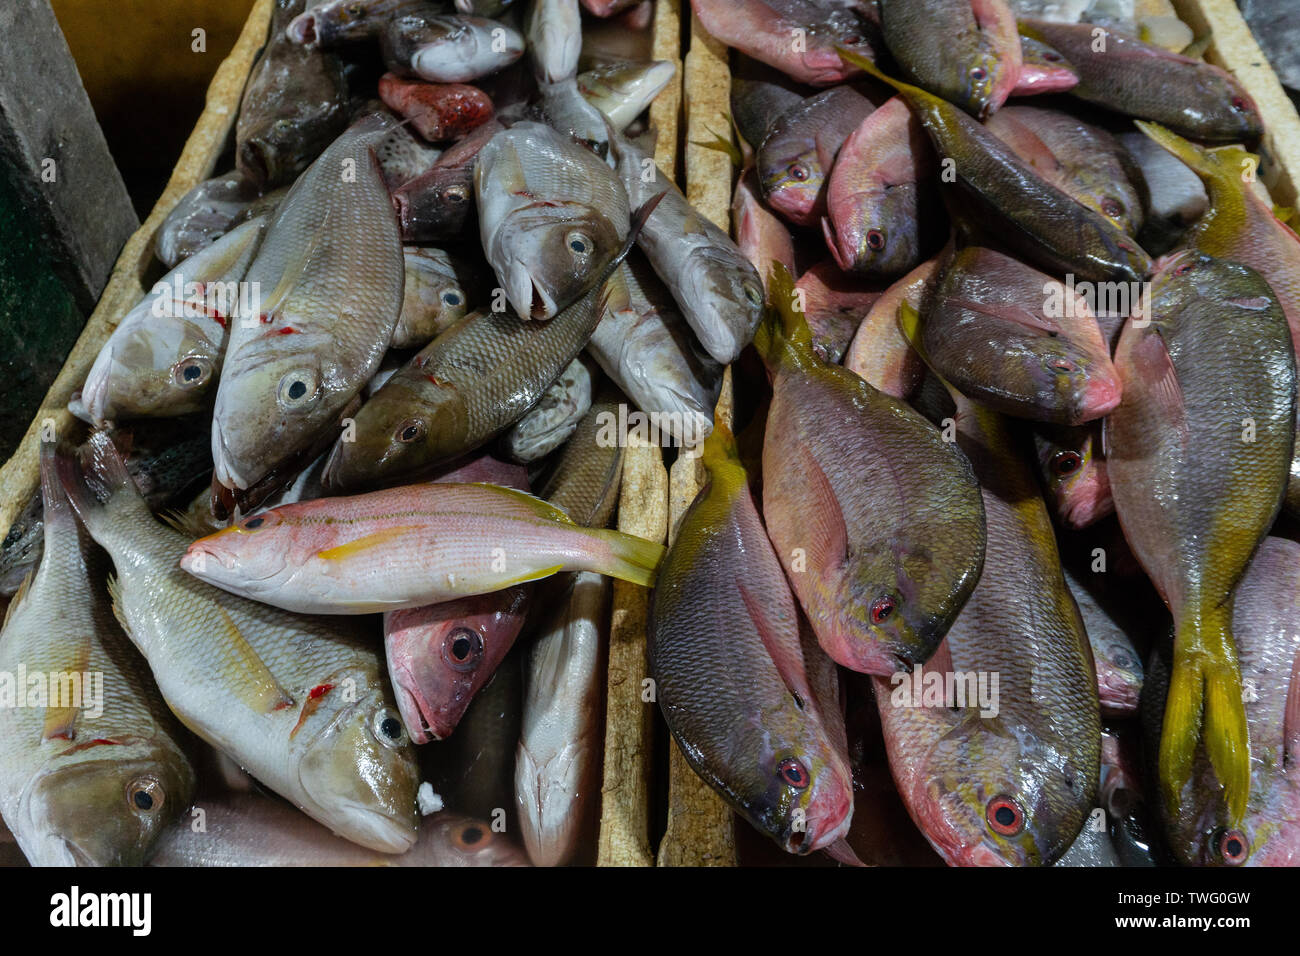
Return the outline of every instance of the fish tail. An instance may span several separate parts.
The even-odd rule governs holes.
[[[1258,168],[1259,158],[1239,146],[1227,146],[1209,149],[1189,141],[1176,133],[1156,123],[1142,120],[1135,120],[1135,124],[1147,136],[1194,171],[1203,178],[1218,178],[1227,176],[1240,177],[1246,172],[1246,163],[1253,163],[1254,167]]]
[[[121,454],[106,431],[96,431],[78,455],[69,448],[61,448],[55,452],[54,468],[72,506],[88,531],[95,536],[97,528],[102,528],[110,514],[136,510],[138,520],[152,520],[152,516],[134,484]]]
[[[885,75],[872,60],[842,46],[837,46],[837,51],[843,61],[862,70],[874,78],[890,86],[914,105],[926,104],[939,99],[924,89]]]
[[[714,428],[711,434],[705,439],[702,450],[702,463],[711,470],[717,466],[739,461],[738,449],[736,440],[728,425],[719,418],[715,418]]]
[[[1159,757],[1159,774],[1165,802],[1171,813],[1177,809],[1183,787],[1189,779],[1198,742],[1203,741],[1207,755],[1224,790],[1229,813],[1235,827],[1244,815],[1250,787],[1250,751],[1240,674],[1230,628],[1231,608],[1220,607],[1180,625],[1175,634],[1174,665],[1166,702]]]
[[[794,280],[785,264],[778,261],[772,264],[768,282],[764,315],[756,331],[753,344],[769,366],[775,365],[783,351],[792,350],[801,354],[812,354],[812,336],[801,305],[801,297],[795,287]]]
[[[665,548],[660,544],[632,535],[612,530],[593,529],[586,533],[609,547],[609,558],[591,569],[615,578],[646,587],[654,586],[659,565],[665,553]]]

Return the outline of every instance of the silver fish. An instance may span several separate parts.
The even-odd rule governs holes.
[[[572,435],[591,405],[594,382],[592,370],[581,356],[573,360],[530,410],[502,435],[502,447],[508,457],[517,462],[525,463],[538,460],[556,449]]]

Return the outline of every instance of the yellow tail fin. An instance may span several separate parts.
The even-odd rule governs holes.
[[[666,552],[663,545],[635,536],[612,530],[591,530],[590,535],[601,539],[609,545],[612,558],[608,565],[591,569],[618,579],[646,587],[653,587],[659,566]]]

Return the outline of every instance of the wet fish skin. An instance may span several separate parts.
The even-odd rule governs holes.
[[[251,70],[240,105],[236,128],[236,160],[238,170],[260,191],[292,182],[346,128],[348,95],[341,65],[335,56],[303,47],[291,41],[285,31],[291,20],[305,11],[305,0],[276,0],[269,39]]]
[[[255,793],[223,793],[199,798],[195,806],[204,810],[206,829],[196,832],[186,820],[167,829],[149,865],[161,867],[225,866],[230,867],[314,867],[399,866],[422,867],[481,866],[528,866],[524,853],[502,836],[493,832],[490,823],[443,811],[421,821],[418,838],[410,850],[401,854],[378,854],[340,838],[283,801]]]
[[[576,79],[579,92],[606,117],[617,131],[622,132],[649,107],[652,102],[674,77],[676,69],[670,61],[650,61],[646,62],[617,62],[596,67],[578,74]]]
[[[1020,78],[1012,92],[1012,96],[1025,96],[1068,91],[1079,83],[1079,76],[1060,53],[1046,44],[1029,37],[1021,36],[1022,66]]]
[[[1173,674],[1159,750],[1159,786],[1166,809],[1174,806],[1191,774],[1199,737],[1224,787],[1232,820],[1240,822],[1248,801],[1251,759],[1231,617],[1233,592],[1252,554],[1276,517],[1285,490],[1295,437],[1295,356],[1283,310],[1265,280],[1250,267],[1184,251],[1158,261],[1153,277],[1148,325],[1125,323],[1114,360],[1124,384],[1124,401],[1105,419],[1104,438],[1113,499],[1126,538],[1170,609],[1175,623]],[[1243,419],[1255,424],[1254,442],[1243,442]],[[1223,520],[1229,506],[1232,522]]]
[[[760,145],[777,117],[803,100],[803,96],[789,79],[773,68],[742,58],[733,70],[730,94],[731,118],[744,141],[754,150]]]
[[[0,633],[0,668],[10,679],[26,670],[28,677],[0,712],[0,812],[29,863],[35,866],[141,866],[168,822],[187,807],[195,785],[195,772],[184,749],[182,733],[154,688],[143,660],[133,651],[112,618],[103,593],[103,576],[55,475],[53,442],[42,445],[43,553],[39,567],[10,606]],[[43,678],[50,684],[44,705],[33,705],[33,682]],[[65,707],[51,706],[55,694],[80,695]],[[76,674],[76,684],[64,684],[56,675]]]
[[[428,6],[427,0],[326,0],[311,4],[310,8],[293,19],[284,31],[290,42],[309,47],[332,48],[352,41],[378,38],[387,27],[390,20],[400,13]]]
[[[474,172],[476,155],[504,126],[495,121],[488,121],[443,153],[429,170],[394,190],[391,198],[398,214],[403,242],[439,241],[455,237],[463,232],[474,205]]]
[[[256,188],[239,171],[235,170],[199,183],[180,199],[159,228],[155,241],[155,254],[169,269],[210,245],[231,229],[236,219],[258,195]]]
[[[402,853],[415,842],[417,769],[412,749],[392,701],[372,634],[364,622],[292,615],[229,595],[196,579],[177,566],[190,537],[155,521],[132,486],[123,462],[106,434],[92,434],[83,466],[64,458],[58,462],[60,477],[87,531],[112,557],[118,578],[113,590],[115,611],[133,643],[145,657],[166,704],[188,728],[210,745],[228,754],[257,779],[342,836],[379,852]]]
[[[748,821],[789,853],[806,854],[834,843],[848,831],[852,808],[852,785],[846,754],[832,740],[805,668],[797,609],[753,502],[727,426],[717,422],[702,452],[711,478],[683,518],[652,597],[648,629],[651,672],[663,716],[691,767]],[[807,825],[802,832],[795,823],[800,810]]]
[[[1144,228],[1138,240],[1154,255],[1165,254],[1177,245],[1187,228],[1204,214],[1208,207],[1206,190],[1194,172],[1144,134],[1136,131],[1117,134],[1136,169],[1132,182],[1140,187],[1144,208]]]
[[[550,126],[591,150],[603,159],[608,153],[606,126],[609,121],[596,106],[582,92],[576,77],[570,77],[553,83],[539,83],[542,112]]]
[[[224,589],[295,612],[354,615],[397,610],[489,593],[566,570],[592,570],[645,586],[652,582],[663,547],[616,531],[581,529],[559,510],[529,495],[494,485],[428,482],[360,495],[301,502],[267,511],[193,543],[180,563],[183,570]],[[431,577],[429,568],[447,569]]]
[[[1036,424],[1033,429],[1039,476],[1047,495],[1049,505],[1060,522],[1070,529],[1085,528],[1114,512],[1102,443],[1101,425],[1098,421],[1082,426],[1063,426]]]
[[[1183,135],[1205,141],[1228,142],[1258,139],[1264,129],[1252,98],[1235,78],[1219,67],[1157,47],[1117,32],[1107,31],[1103,50],[1095,49],[1092,26],[1053,23],[1043,20],[1022,20],[1021,31],[1052,46],[1068,59],[1081,81],[1069,91],[1072,96],[1135,117],[1157,122]]]
[[[692,208],[670,177],[653,165],[653,160],[628,140],[614,133],[610,138],[610,149],[620,177],[634,206],[638,206],[655,196],[663,197],[638,236],[638,244],[669,291],[706,352],[720,365],[732,362],[750,341],[763,311],[763,286],[756,271],[727,234]]]
[[[433,142],[461,139],[472,130],[491,119],[493,115],[493,106],[489,97],[477,87],[459,83],[445,83],[437,84],[405,79],[389,73],[379,79],[379,94],[384,103],[411,121],[412,125],[426,141]]]
[[[691,8],[709,34],[728,46],[782,71],[798,82],[821,87],[843,82],[859,72],[838,58],[837,47],[844,46],[870,58],[879,47],[874,27],[858,10],[839,4],[824,4],[806,0],[756,0],[738,5],[730,0],[691,0]],[[797,37],[802,43],[791,42]]]
[[[602,715],[604,631],[607,626],[610,584],[598,576],[583,572],[572,576],[572,586],[558,601],[528,652],[525,668],[525,690],[522,727],[517,746],[514,777],[517,809],[525,846],[532,862],[539,866],[558,866],[570,861],[576,853],[599,786],[599,769],[604,741]]]
[[[259,315],[242,318],[232,329],[214,411],[213,439],[214,481],[227,489],[248,490],[327,431],[377,369],[397,325],[403,296],[404,262],[396,218],[370,145],[390,127],[392,120],[371,113],[330,146],[284,199],[244,279],[261,289]]]
[[[779,261],[793,273],[797,270],[794,242],[789,229],[767,206],[761,198],[755,169],[751,167],[743,172],[737,181],[731,207],[733,230],[738,249],[754,267],[761,279],[768,275],[772,264]]]
[[[862,672],[888,675],[929,659],[975,586],[984,558],[983,514],[975,479],[964,456],[923,418],[901,402],[876,390],[850,370],[823,363],[812,350],[810,333],[793,299],[789,276],[778,265],[772,275],[772,307],[754,342],[772,377],[774,395],[767,418],[763,451],[763,507],[768,533],[824,651],[843,666]],[[906,478],[894,463],[907,461]]]
[[[851,343],[882,293],[877,286],[843,273],[832,258],[819,263],[800,275],[795,287],[803,302],[805,317],[811,330],[814,352],[828,364],[840,364]]]
[[[1133,623],[1114,609],[1113,603],[1093,593],[1086,574],[1077,574],[1065,567],[1065,580],[1079,610],[1092,650],[1098,681],[1098,690],[1102,716],[1106,718],[1121,718],[1136,715],[1143,686],[1144,668],[1128,629]]]
[[[820,220],[827,245],[841,269],[873,276],[893,276],[905,273],[921,263],[923,257],[938,245],[935,224],[942,222],[940,197],[932,182],[937,166],[924,128],[901,99],[896,96],[868,115],[843,143],[827,186],[827,215]]]
[[[402,308],[391,342],[392,348],[423,347],[474,309],[483,294],[485,282],[479,272],[467,261],[450,255],[441,249],[427,246],[405,246],[404,250],[405,272]]]
[[[844,366],[857,374],[878,390],[899,400],[908,400],[921,386],[925,373],[924,362],[900,330],[898,322],[899,307],[906,300],[913,309],[919,310],[939,272],[940,261],[937,257],[923,263],[895,282],[873,303],[855,333],[843,358]]]
[[[533,0],[530,7],[526,28],[528,47],[534,68],[534,73],[539,84],[555,83],[576,77],[582,44],[582,25],[578,0]]]
[[[629,214],[628,196],[609,167],[589,151],[541,123],[523,122],[498,133],[479,153],[473,174],[483,248],[512,307],[521,318],[550,319],[584,295],[615,255],[627,234]]]
[[[926,671],[999,675],[996,716],[981,716],[981,707],[914,706],[917,688],[879,677],[873,678],[893,774],[914,821],[950,865],[1049,865],[1065,853],[1097,801],[1101,731],[1096,679],[1083,623],[1063,579],[1050,520],[1006,423],[998,415],[958,398],[957,439],[979,476],[988,532],[987,554],[981,579]]]
[[[381,53],[388,68],[401,75],[414,76],[436,83],[470,83],[503,69],[520,58],[525,50],[524,36],[506,22],[480,17],[456,14],[443,15],[420,10],[404,12],[390,19],[380,38]]]
[[[617,418],[617,407],[625,401],[618,388],[605,380],[598,388],[589,411],[583,418],[572,436],[558,452],[554,463],[539,485],[539,496],[562,510],[581,526],[601,528],[607,527],[616,504],[621,481],[624,446],[623,440],[609,441],[607,421]]]
[[[404,126],[400,126],[391,130],[385,138],[375,146],[376,159],[379,163],[385,184],[391,192],[423,174],[433,167],[442,154],[442,150],[428,143]]]
[[[843,55],[902,94],[927,130],[940,160],[953,159],[954,181],[944,196],[953,216],[977,232],[991,231],[994,237],[1030,262],[1053,274],[1072,274],[1087,280],[1141,279],[1150,267],[1150,257],[1110,221],[1077,202],[1033,172],[1010,148],[960,109],[923,90],[885,76],[871,63],[846,51]]]
[[[239,285],[260,247],[267,223],[259,218],[239,226],[165,275],[118,323],[96,357],[82,389],[82,400],[92,420],[98,424],[124,419],[178,416],[207,409],[224,362],[231,325],[237,321],[242,293]]]
[[[919,342],[931,366],[954,387],[990,408],[1014,416],[1072,426],[1100,418],[1120,404],[1121,384],[1096,321],[1084,298],[1054,279],[992,249],[970,246],[956,251],[947,263],[928,301],[923,306]]]
[[[816,226],[825,212],[827,185],[838,155],[845,141],[874,108],[872,102],[849,86],[838,86],[802,100],[775,118],[757,149],[755,160],[758,178],[764,198],[774,210],[796,225]]]
[[[593,361],[580,355],[571,362],[544,393],[537,403],[506,431],[500,440],[508,458],[521,463],[534,462],[551,453],[568,439],[590,407],[594,383],[593,370],[587,363]],[[599,370],[595,369],[595,376],[599,377]]]

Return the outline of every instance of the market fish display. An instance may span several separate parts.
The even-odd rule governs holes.
[[[11,603],[0,634],[0,813],[30,864],[41,866],[141,866],[169,823],[186,809],[196,780],[179,728],[150,681],[147,664],[130,646],[111,614],[105,594],[89,599],[103,575],[54,471],[54,443],[42,446],[41,469],[44,547],[40,565]]]
[[[102,432],[92,436],[84,469],[69,457],[59,461],[60,477],[86,530],[113,560],[116,576],[112,591],[114,612],[146,661],[163,699],[185,726],[211,745],[233,757],[259,781],[338,834],[376,851],[401,854],[415,843],[417,770],[409,739],[391,700],[373,633],[347,619],[298,617],[234,596],[202,582],[177,566],[190,538],[157,522],[140,498],[112,441]]]

